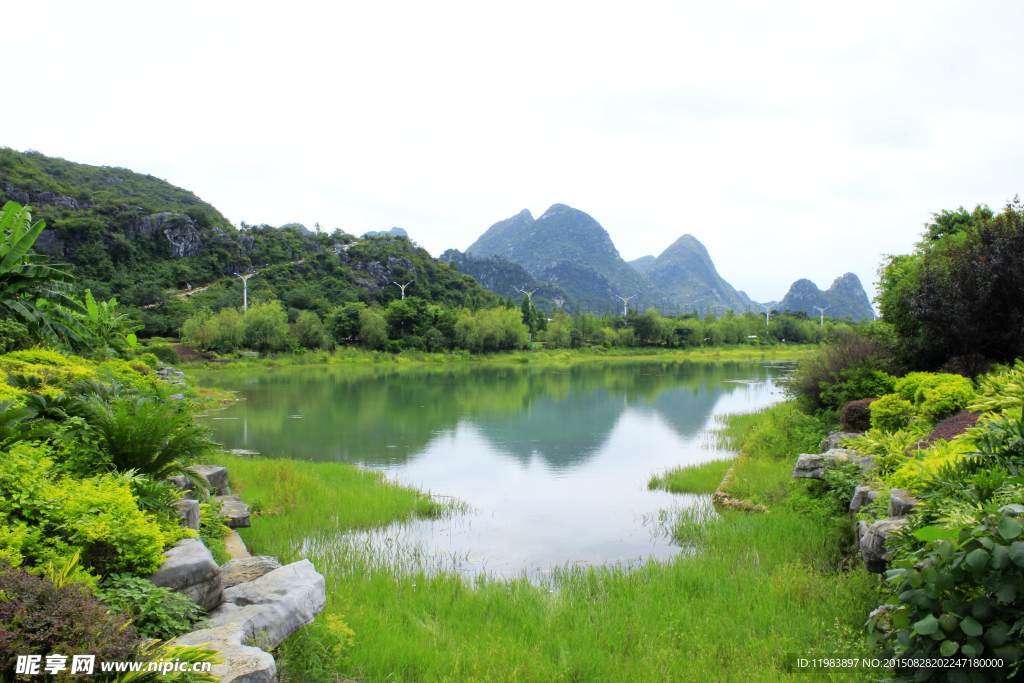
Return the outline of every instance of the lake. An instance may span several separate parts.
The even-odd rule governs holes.
[[[472,574],[544,576],[555,566],[635,562],[650,558],[664,559],[681,552],[666,535],[674,510],[707,503],[708,496],[677,495],[646,489],[651,475],[670,467],[732,456],[714,447],[716,418],[730,412],[750,412],[783,399],[776,383],[789,367],[777,362],[671,362],[619,361],[507,366],[460,364],[421,367],[365,366],[298,367],[200,371],[192,373],[197,384],[235,391],[242,400],[203,418],[227,449],[254,450],[267,457],[346,462],[386,472],[400,482],[466,502],[472,510],[449,519],[421,521],[352,536],[347,541],[370,542],[385,552],[409,551],[437,566]]]

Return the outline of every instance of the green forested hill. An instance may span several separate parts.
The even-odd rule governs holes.
[[[125,169],[84,165],[31,152],[22,153],[5,148],[0,149],[0,203],[11,200],[32,206],[34,219],[45,219],[47,226],[36,243],[36,250],[70,265],[81,286],[90,288],[99,300],[115,296],[147,325],[143,334],[171,334],[200,305],[214,309],[242,305],[242,283],[232,274],[253,268],[261,272],[249,282],[250,299],[280,298],[292,319],[302,310],[314,310],[323,315],[331,306],[350,301],[378,301],[385,304],[401,294],[392,281],[416,280],[406,292],[431,302],[475,307],[496,301],[496,297],[467,276],[437,260],[406,237],[378,236],[359,240],[340,231],[303,233],[299,227],[233,226],[215,208],[192,193],[157,178]],[[187,298],[180,296],[186,291],[209,287]]]
[[[751,305],[749,297],[735,289],[719,275],[707,250],[701,242],[691,235],[687,234],[682,236],[658,256],[656,260],[643,271],[645,276],[678,304],[702,307],[721,305],[738,312],[748,310]]]
[[[440,255],[439,259],[457,268],[459,272],[470,276],[491,292],[520,301],[526,292],[533,292],[531,302],[538,308],[547,312],[553,311],[555,307],[571,310],[575,308],[574,301],[563,288],[557,285],[536,280],[530,272],[520,265],[499,256],[480,257],[470,253],[463,253],[454,249],[448,249]]]
[[[523,266],[539,281],[555,283],[576,299],[607,301],[615,296],[637,296],[641,300],[649,303],[665,300],[664,294],[641,274],[622,259],[605,229],[588,214],[563,204],[554,204],[536,221],[527,209],[513,217],[492,225],[466,252],[480,256],[496,255]]]
[[[848,317],[857,320],[874,319],[874,312],[858,277],[852,273],[847,273],[835,280],[828,290],[822,291],[810,280],[802,279],[794,282],[785,296],[777,306],[778,310],[804,310],[811,316],[818,316],[821,312],[815,307],[826,308],[825,314],[834,318]]]

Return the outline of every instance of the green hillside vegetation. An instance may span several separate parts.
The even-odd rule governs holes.
[[[785,296],[777,305],[778,310],[804,311],[812,317],[820,314],[818,308],[825,308],[827,314],[837,318],[849,317],[855,320],[870,320],[874,318],[874,312],[858,277],[852,273],[847,273],[835,280],[828,290],[822,291],[810,280],[802,279],[793,283]]]
[[[643,273],[656,261],[656,257],[652,255],[646,255],[636,259],[628,261],[629,265],[635,268],[638,272]]]
[[[720,305],[738,312],[750,310],[752,303],[746,295],[736,290],[719,275],[704,245],[690,234],[682,236],[657,257],[642,273],[671,299],[680,305],[691,305],[701,307]]]
[[[276,228],[266,225],[233,227],[216,209],[189,192],[152,177],[117,168],[98,167],[0,148],[0,197],[33,206],[34,219],[47,223],[33,249],[66,264],[81,289],[90,289],[99,301],[117,297],[124,311],[145,324],[141,336],[175,336],[187,318],[206,308],[212,312],[243,305],[242,283],[233,273],[256,269],[260,273],[248,282],[251,301],[279,300],[292,324],[302,311],[314,311],[322,320],[332,308],[352,301],[385,306],[402,294],[392,281],[416,280],[406,291],[427,302],[451,308],[495,306],[501,301],[472,280],[434,258],[405,237],[382,236],[360,240],[339,231],[303,233],[299,227]],[[184,299],[183,292],[208,286],[206,290]]]
[[[530,272],[520,265],[498,256],[480,257],[453,249],[448,249],[437,258],[442,261],[456,268],[460,273],[471,276],[486,289],[503,297],[521,298],[524,292],[533,292],[532,299],[537,308],[550,313],[557,308],[565,307],[571,310],[575,308],[574,301],[562,287],[550,283],[537,281]]]
[[[622,259],[605,229],[588,214],[563,204],[554,204],[536,221],[526,209],[513,217],[492,225],[466,252],[482,256],[496,255],[523,266],[538,280],[559,285],[576,300],[609,300],[616,296],[637,296],[648,302],[665,300],[662,292]]]

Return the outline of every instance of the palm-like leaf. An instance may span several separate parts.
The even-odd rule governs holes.
[[[85,411],[89,420],[99,432],[104,450],[110,455],[116,469],[120,471],[132,470],[159,479],[185,473],[183,463],[215,452],[216,447],[207,428],[194,424],[191,414],[174,403],[157,402],[143,397],[123,396],[113,398],[108,402],[97,396],[85,399]]]
[[[59,339],[74,345],[82,344],[84,330],[72,313],[85,310],[73,296],[77,293],[72,275],[56,267],[63,264],[50,264],[47,258],[29,251],[45,226],[44,222],[31,223],[30,207],[22,207],[14,202],[8,202],[0,212],[0,315],[25,324],[41,339]]]

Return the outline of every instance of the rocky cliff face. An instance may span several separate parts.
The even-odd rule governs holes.
[[[467,253],[482,256],[497,255],[522,266],[540,281],[548,281],[559,285],[576,300],[606,300],[616,295],[626,296],[637,295],[645,302],[664,301],[664,295],[645,278],[622,259],[605,229],[588,214],[563,204],[554,204],[535,221],[528,210],[493,225],[467,249]]]
[[[746,295],[736,290],[719,275],[707,250],[701,242],[691,235],[687,234],[682,236],[662,253],[643,273],[669,297],[679,305],[703,307],[714,306],[724,306],[738,312],[747,311],[752,303]]]
[[[778,310],[804,310],[811,316],[820,316],[819,308],[825,308],[827,315],[838,318],[850,317],[856,320],[874,319],[874,312],[858,277],[852,273],[847,273],[835,280],[828,290],[822,291],[809,279],[801,279],[793,283],[786,295],[777,306]]]

